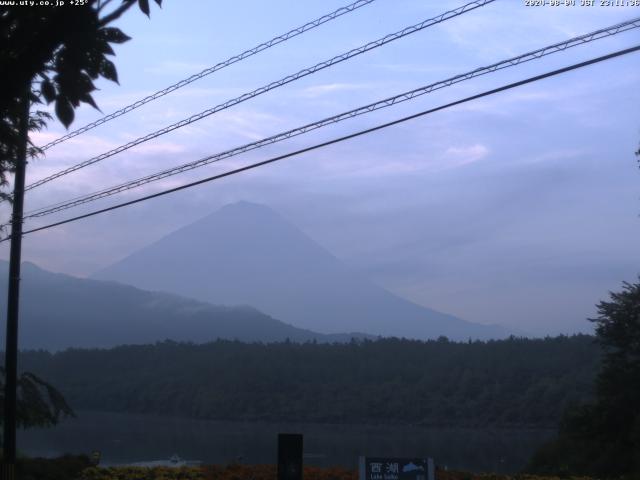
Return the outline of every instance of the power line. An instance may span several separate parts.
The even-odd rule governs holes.
[[[217,64],[154,93],[82,127],[68,133],[39,148],[46,150],[69,139],[79,135],[107,122],[138,108],[143,105],[166,95],[215,72],[241,61],[288,40],[348,13],[352,12],[376,0],[357,0],[357,1],[291,30],[270,40],[229,58]]]
[[[443,13],[438,16],[408,27],[361,46],[288,76],[211,108],[127,143],[116,148],[70,167],[28,185],[24,190],[30,190],[65,175],[103,160],[145,142],[185,126],[240,103],[297,80],[391,42],[463,14],[467,12],[494,2],[496,0],[476,0],[461,7]]]
[[[188,163],[168,169],[92,193],[38,209],[27,213],[24,218],[41,217],[126,191],[146,184],[216,162],[287,139],[297,136],[322,127],[413,99],[419,96],[483,75],[514,66],[555,53],[560,52],[572,47],[614,35],[631,29],[640,27],[640,17],[624,22],[545,47],[452,77],[447,79],[400,94],[287,131]]]
[[[40,227],[25,231],[25,235],[73,222],[162,196],[216,180],[233,175],[311,151],[361,136],[439,111],[514,88],[568,72],[640,50],[640,44],[632,47],[555,70],[512,83],[437,107],[353,133],[292,152],[209,177],[180,186],[108,207]],[[9,238],[3,238],[0,242],[5,242]]]

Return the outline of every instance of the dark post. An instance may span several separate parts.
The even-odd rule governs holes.
[[[277,476],[278,480],[302,480],[303,474],[303,435],[299,434],[278,434],[278,461]]]
[[[30,87],[23,100],[19,130],[20,134],[20,143],[18,147],[15,169],[10,253],[5,355],[4,430],[4,454],[2,474],[3,479],[13,479],[14,475],[16,456],[17,370],[19,295],[20,279],[23,208],[28,132],[29,112],[29,103]]]

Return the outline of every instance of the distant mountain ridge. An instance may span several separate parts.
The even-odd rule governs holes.
[[[228,205],[198,221],[174,232],[95,274],[93,278],[115,281],[145,289],[169,292],[211,303],[230,305],[247,304],[295,326],[325,333],[337,331],[360,331],[375,335],[427,339],[443,335],[456,340],[500,338],[508,336],[509,332],[500,326],[475,324],[413,303],[388,292],[350,269],[294,226],[268,207],[246,202]]]
[[[46,271],[26,261],[22,266],[19,342],[20,349],[60,350],[71,347],[104,348],[125,344],[146,344],[167,340],[201,343],[221,338],[249,342],[259,341],[266,342],[290,340],[294,341],[343,342],[363,335],[353,334],[325,335],[291,326],[247,306],[216,306],[166,293],[150,292],[117,283],[78,278]],[[8,267],[7,261],[0,261],[0,291],[6,291]],[[0,312],[6,312],[6,294],[0,297]],[[4,328],[0,333],[0,343],[4,346]]]

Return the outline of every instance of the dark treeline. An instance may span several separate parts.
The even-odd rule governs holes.
[[[589,400],[600,357],[599,347],[589,335],[534,340],[514,338],[501,341],[454,343],[443,339],[425,342],[395,339],[334,344],[297,343],[251,344],[222,340],[205,344],[164,342],[153,345],[123,346],[111,349],[72,349],[56,353],[41,351],[21,352],[20,367],[41,376],[59,388],[74,409],[163,414],[216,419],[316,422],[428,424],[433,425],[555,427],[566,406]]]

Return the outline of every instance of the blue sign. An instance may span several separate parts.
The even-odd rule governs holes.
[[[359,468],[359,480],[435,480],[433,459],[429,458],[406,458],[384,457],[360,457]]]

